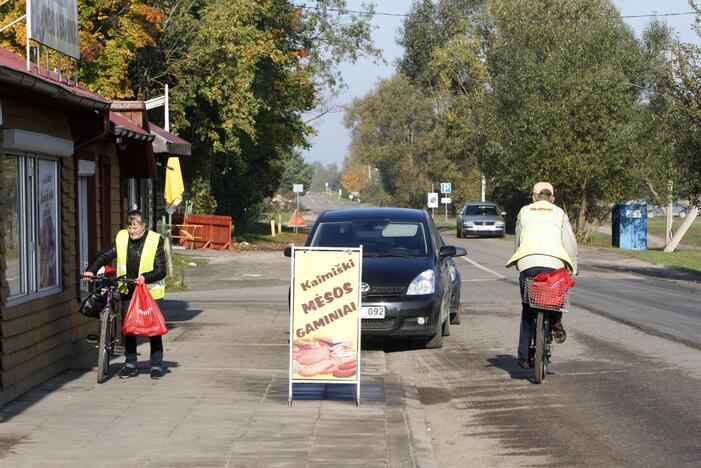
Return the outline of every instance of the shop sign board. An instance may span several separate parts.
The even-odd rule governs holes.
[[[289,404],[293,397],[293,383],[340,383],[356,385],[356,402],[359,402],[360,368],[360,330],[362,259],[362,247],[351,248],[292,247],[292,258],[290,313]]]
[[[78,23],[77,0],[27,0],[28,38],[68,56],[78,59],[80,55]]]

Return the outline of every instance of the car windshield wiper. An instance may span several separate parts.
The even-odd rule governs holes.
[[[416,257],[415,255],[403,253],[384,252],[372,251],[367,251],[363,253],[363,256],[372,257],[392,257],[407,258],[411,258]]]

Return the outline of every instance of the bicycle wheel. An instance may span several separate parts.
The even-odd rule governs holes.
[[[112,326],[113,316],[108,306],[102,310],[100,318],[100,336],[98,352],[97,379],[97,383],[102,383],[107,379],[110,356],[110,345],[112,341]]]
[[[544,328],[544,312],[538,311],[536,320],[535,339],[534,369],[535,371],[535,383],[540,384],[544,378],[545,372],[545,363]]]

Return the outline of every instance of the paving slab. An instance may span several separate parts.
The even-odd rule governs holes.
[[[116,377],[97,385],[94,368],[66,372],[0,409],[0,467],[258,467],[436,467],[422,409],[415,387],[388,371],[383,351],[363,350],[360,407],[355,406],[355,385],[295,385],[293,405],[288,406],[288,317],[286,303],[289,263],[280,253],[213,255],[211,263],[191,279],[191,292],[172,294],[161,305],[171,330],[164,338],[166,375],[158,381],[148,378],[148,343],[139,344],[139,376],[123,380]],[[257,283],[246,276],[246,287],[240,288],[241,271],[262,271]],[[121,358],[115,358],[110,371],[117,373]],[[208,277],[219,278],[216,282],[207,282]]]

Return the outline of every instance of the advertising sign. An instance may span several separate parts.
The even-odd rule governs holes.
[[[27,0],[28,37],[42,44],[59,52],[77,59],[80,55],[78,25],[77,0]]]
[[[428,208],[437,208],[438,206],[438,193],[428,193]]]
[[[359,398],[361,282],[362,248],[298,248],[292,247],[292,279],[291,283],[289,402],[292,402],[292,383],[353,383],[357,384],[356,399]]]
[[[44,160],[39,160],[38,165],[39,197],[39,211],[38,254],[40,270],[39,278],[39,288],[42,289],[58,285],[58,228],[57,223],[58,215],[57,196],[57,166],[54,161]]]

